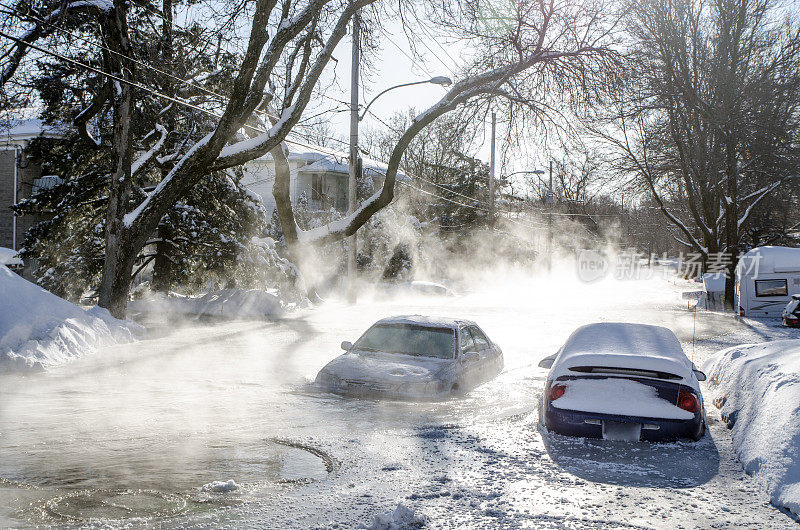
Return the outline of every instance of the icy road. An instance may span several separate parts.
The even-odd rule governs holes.
[[[459,297],[364,300],[356,307],[333,303],[274,322],[197,323],[158,322],[147,341],[108,349],[48,373],[31,376],[6,376],[0,379],[0,527],[95,524],[172,527],[351,528],[402,504],[427,517],[431,527],[676,528],[796,528],[797,522],[771,505],[734,458],[728,434],[706,388],[710,433],[698,443],[635,444],[545,436],[537,430],[537,402],[546,372],[536,367],[537,360],[554,352],[577,325],[595,321],[616,320],[659,324],[673,328],[696,363],[726,345],[788,335],[790,331],[759,323],[738,323],[728,316],[700,312],[695,323],[679,294],[684,286],[662,279],[582,284],[566,276],[562,279],[521,279]],[[354,340],[375,319],[403,312],[455,316],[476,320],[504,350],[506,367],[500,377],[463,397],[430,404],[353,400],[318,392],[310,385],[317,371],[338,353],[341,340]],[[696,349],[690,339],[696,327]]]

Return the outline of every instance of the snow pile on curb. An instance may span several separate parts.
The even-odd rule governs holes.
[[[361,528],[366,528],[369,530],[398,530],[418,528],[424,528],[428,523],[428,518],[426,515],[417,513],[411,508],[400,503],[395,510],[374,516],[372,524],[368,527],[361,526]]]
[[[10,271],[7,267],[0,265],[0,373],[7,371],[38,371],[58,365],[92,351],[96,348],[134,340],[141,327],[135,323],[114,319],[107,310],[97,307],[87,311],[50,293]]]
[[[201,492],[226,493],[237,490],[239,489],[239,485],[233,480],[229,480],[227,481],[214,481],[210,483],[206,484],[201,487]]]
[[[232,288],[211,292],[199,297],[188,297],[172,293],[168,296],[164,296],[148,299],[131,301],[128,305],[128,311],[148,313],[162,313],[199,316],[212,316],[235,319],[240,318],[259,318],[283,315],[284,307],[279,296],[271,292],[254,289],[249,290]]]
[[[703,365],[716,391],[715,404],[721,409],[722,417],[730,425],[734,448],[747,473],[755,476],[769,495],[773,504],[790,510],[800,516],[800,339],[737,346],[720,351]]]

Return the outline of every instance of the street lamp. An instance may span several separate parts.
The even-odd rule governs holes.
[[[356,207],[356,178],[358,159],[358,142],[359,124],[366,115],[370,106],[382,95],[394,89],[402,87],[428,83],[435,84],[445,87],[451,85],[452,81],[449,77],[439,76],[426,80],[404,83],[393,86],[382,91],[369,102],[364,109],[363,113],[359,116],[358,93],[359,37],[360,25],[358,16],[353,19],[353,39],[351,79],[350,132],[350,145],[348,195],[348,215],[354,214]],[[356,299],[355,285],[356,265],[356,248],[357,242],[355,233],[349,238],[348,259],[348,299],[350,303],[355,303]]]
[[[359,121],[363,120],[367,113],[370,106],[382,95],[394,89],[402,87],[429,83],[439,85],[445,87],[452,85],[452,79],[445,76],[437,76],[427,80],[418,81],[399,84],[386,89],[381,92],[372,99],[366,106],[363,112],[359,117]]]

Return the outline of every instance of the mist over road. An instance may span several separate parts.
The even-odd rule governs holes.
[[[569,270],[545,279],[504,274],[502,282],[478,282],[473,292],[455,297],[364,297],[356,307],[334,302],[272,322],[152,322],[151,339],[107,349],[58,369],[34,376],[3,376],[0,385],[0,527],[84,522],[77,506],[88,499],[110,510],[107,495],[141,495],[142,501],[161,519],[128,520],[133,526],[157,523],[162,526],[352,527],[402,503],[428,516],[433,526],[633,527],[637,528],[794,527],[797,523],[770,505],[733,456],[729,437],[706,390],[709,434],[698,443],[634,444],[545,436],[537,430],[537,403],[546,373],[535,364],[556,350],[576,326],[594,321],[629,321],[664,325],[674,330],[696,363],[726,345],[755,340],[759,333],[780,334],[782,329],[754,329],[722,314],[689,312],[679,295],[684,286],[663,278],[582,284]],[[467,395],[434,404],[346,399],[317,391],[311,383],[318,370],[340,352],[340,341],[355,339],[376,319],[397,314],[443,315],[473,319],[503,348],[506,367],[499,377]],[[224,494],[199,490],[205,483],[234,480],[238,488]],[[107,517],[127,518],[124,511]]]

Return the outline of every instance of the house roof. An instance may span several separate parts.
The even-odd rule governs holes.
[[[64,137],[64,132],[62,128],[44,123],[38,116],[41,109],[33,108],[18,108],[9,110],[0,114],[0,145],[24,143],[41,136],[53,138]]]
[[[291,161],[308,163],[296,169],[300,172],[332,172],[345,174],[349,173],[349,153],[320,148],[319,150],[304,147],[300,148],[290,145],[288,158]],[[383,176],[388,168],[388,165],[380,161],[367,157],[362,157],[362,167],[369,176]],[[404,173],[398,170],[396,180],[407,181],[412,180]],[[267,153],[258,160],[272,161],[271,153]]]

